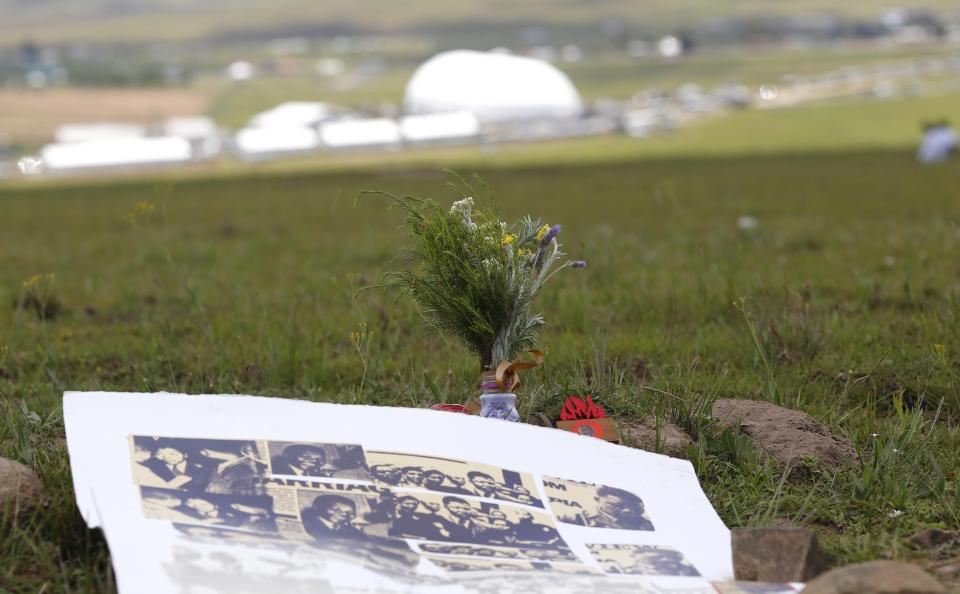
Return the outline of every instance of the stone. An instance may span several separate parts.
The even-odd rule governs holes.
[[[533,413],[527,417],[526,422],[528,424],[538,426],[551,428],[554,427],[554,423],[543,413]]]
[[[734,528],[731,533],[735,579],[739,580],[783,583],[788,582],[806,582],[828,569],[832,559],[819,549],[816,533],[808,529],[788,527],[756,527],[754,528]]]
[[[15,461],[0,457],[0,517],[12,510],[14,514],[43,505],[47,500],[47,494],[39,477],[27,467]]]
[[[931,572],[937,575],[940,579],[952,584],[956,587],[958,592],[960,592],[960,556],[947,560],[934,563],[927,567]]]
[[[647,451],[661,453],[672,457],[688,459],[688,447],[693,444],[692,439],[679,427],[666,421],[661,420],[660,429],[660,450],[657,449],[657,440],[656,421],[654,417],[649,416],[641,420],[619,420],[618,423],[623,444]]]
[[[833,434],[830,429],[804,412],[781,407],[768,402],[737,399],[719,399],[714,404],[711,414],[727,427],[732,427],[739,423],[742,432],[750,438],[755,446],[767,456],[788,467],[793,467],[801,463],[804,458],[816,458],[824,466],[834,468],[856,462],[858,458],[854,447],[847,439]]]
[[[841,567],[825,573],[808,583],[803,591],[806,594],[947,594],[947,589],[935,579],[915,565],[903,562],[887,561],[874,561]]]
[[[910,537],[910,542],[920,549],[952,548],[960,546],[960,531],[934,529],[922,529]]]

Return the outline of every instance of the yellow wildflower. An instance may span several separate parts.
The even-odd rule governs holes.
[[[52,272],[44,275],[36,274],[23,282],[22,285],[25,290],[30,291],[38,288],[43,284],[52,285],[55,280],[55,276]]]
[[[935,358],[942,363],[946,363],[946,345],[939,343],[933,345],[933,351]]]
[[[539,230],[536,236],[536,240],[540,241],[549,230],[550,228],[548,224],[544,224]]]
[[[517,237],[515,234],[505,234],[502,238],[500,243],[501,247],[506,246],[516,241]]]
[[[140,221],[149,222],[152,214],[156,207],[154,204],[148,201],[141,201],[135,205],[132,211],[127,214],[127,219],[132,225],[137,226]]]
[[[135,206],[134,211],[137,214],[149,214],[155,210],[155,205],[148,201],[141,201]]]
[[[24,289],[30,290],[31,289],[39,284],[42,278],[40,274],[36,274],[24,281],[23,281],[22,285]]]

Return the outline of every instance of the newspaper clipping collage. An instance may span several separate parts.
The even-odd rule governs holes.
[[[609,592],[703,594],[712,592],[782,594],[798,591],[788,585],[711,584],[717,570],[702,571],[675,541],[658,531],[658,520],[635,481],[618,484],[599,483],[490,465],[454,457],[385,450],[358,443],[207,438],[128,433],[128,472],[138,493],[141,520],[149,524],[137,530],[132,519],[123,522],[125,531],[146,533],[162,529],[173,534],[162,568],[175,591],[184,594],[351,591],[522,592]],[[339,573],[351,578],[324,580]]]

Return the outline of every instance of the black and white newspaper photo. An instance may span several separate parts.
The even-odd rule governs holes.
[[[729,533],[703,494],[689,462],[559,431],[427,410],[324,404],[241,396],[195,396],[140,394],[70,393],[65,396],[65,421],[78,503],[89,525],[102,528],[110,545],[120,594],[173,594],[382,591],[387,592],[489,592],[494,584],[507,592],[523,583],[526,592],[590,591],[713,594],[712,582],[733,582]],[[228,421],[216,413],[229,403],[232,413]]]

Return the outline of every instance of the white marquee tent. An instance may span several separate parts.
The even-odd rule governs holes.
[[[219,132],[215,123],[211,118],[204,116],[185,116],[183,117],[172,117],[167,119],[159,126],[164,135],[185,138],[192,140],[199,140],[217,136]]]
[[[387,118],[367,118],[363,119],[342,120],[323,124],[320,129],[321,142],[325,146],[331,148],[344,148],[397,145],[401,140],[400,128],[395,120]]]
[[[63,124],[56,129],[55,138],[56,143],[71,143],[106,140],[143,138],[147,132],[146,126],[138,124],[106,122],[98,123],[83,123]]]
[[[258,114],[253,117],[248,125],[252,127],[283,127],[288,128],[298,126],[315,126],[324,121],[330,119],[336,115],[339,110],[334,106],[321,102],[295,102],[286,102]]]
[[[441,53],[428,60],[416,70],[408,83],[405,93],[405,107],[408,114],[424,114],[455,111],[466,111],[472,113],[482,121],[504,121],[534,118],[574,118],[583,114],[583,102],[577,90],[567,76],[549,63],[536,59],[498,53],[456,50]]]
[[[192,159],[192,150],[190,142],[184,138],[164,137],[152,137],[150,138],[126,138],[80,142],[51,144],[42,148],[40,156],[45,167],[48,171],[69,170],[76,170],[115,167],[130,167],[150,165],[185,163]]]
[[[475,139],[480,133],[480,125],[476,116],[469,112],[463,112],[456,112],[405,116],[400,119],[400,131],[405,141],[414,143],[423,142],[436,142]]]
[[[275,154],[310,151],[319,148],[319,134],[314,128],[303,126],[273,126],[271,127],[248,127],[237,132],[234,139],[235,146],[242,156],[252,158],[265,157]]]

